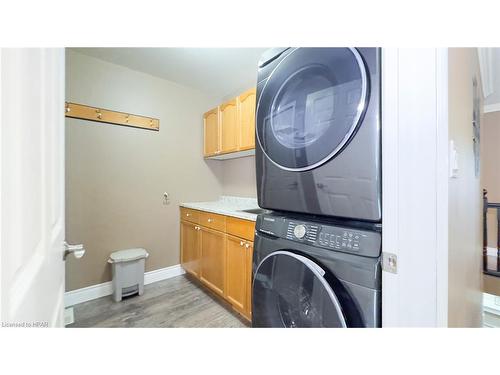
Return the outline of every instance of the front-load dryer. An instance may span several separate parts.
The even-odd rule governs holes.
[[[381,152],[380,105],[380,48],[277,48],[266,51],[259,62],[257,93],[256,128],[256,167],[258,198],[259,205],[267,209],[376,222],[381,221]]]
[[[252,317],[252,327],[348,327],[381,327],[381,267],[380,263],[381,245],[380,224],[357,222],[346,225],[347,221],[312,221],[309,216],[285,216],[276,213],[259,215],[257,219],[253,258]]]

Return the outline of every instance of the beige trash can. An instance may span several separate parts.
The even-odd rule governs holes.
[[[114,252],[109,256],[108,263],[111,263],[112,269],[112,273],[113,297],[115,302],[121,301],[123,297],[132,295],[137,293],[142,296],[144,289],[144,282],[145,260],[149,255],[145,249],[139,248],[134,249],[128,249]]]

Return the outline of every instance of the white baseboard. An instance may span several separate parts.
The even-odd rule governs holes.
[[[493,256],[497,256],[497,248],[489,247],[487,247],[487,255]]]
[[[500,316],[500,298],[499,296],[495,296],[487,293],[483,293],[483,306],[485,311],[489,312],[498,316]]]
[[[495,104],[484,105],[484,113],[486,113],[500,111],[500,103],[493,103]]]
[[[145,278],[144,282],[146,285],[149,284],[181,275],[185,273],[184,269],[178,264],[173,266],[151,271],[145,273]]]
[[[106,282],[104,283],[98,284],[83,288],[66,292],[64,297],[65,307],[72,306],[84,302],[110,295],[113,293],[112,282]],[[144,280],[145,285],[149,284],[181,275],[185,273],[180,264],[147,272],[145,271]]]
[[[98,284],[87,287],[66,292],[64,296],[65,307],[72,306],[84,302],[103,297],[109,295],[111,295],[113,291],[111,282],[106,282],[104,283]]]

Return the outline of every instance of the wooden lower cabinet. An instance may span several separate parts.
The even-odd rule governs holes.
[[[221,215],[216,215],[201,211],[181,209],[181,264],[185,271],[199,280],[215,293],[231,304],[234,309],[247,319],[251,321],[251,284],[254,222]]]
[[[247,291],[246,300],[246,308],[244,314],[247,319],[251,321],[252,311],[252,285],[253,279],[252,281],[253,253],[253,242],[249,242],[249,247],[246,253],[246,261],[247,265],[246,274],[246,287]]]
[[[180,227],[181,237],[180,241],[181,245],[181,264],[185,271],[198,278],[199,278],[200,264],[201,255],[200,228],[199,226],[190,222],[182,220]]]
[[[200,280],[217,294],[224,297],[225,295],[225,277],[226,255],[226,237],[225,233],[203,227],[201,227],[201,263]]]
[[[248,243],[240,238],[231,235],[227,235],[226,246],[226,298],[233,306],[233,307],[244,315],[247,309],[247,258]]]

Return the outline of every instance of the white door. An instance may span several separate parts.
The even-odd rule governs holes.
[[[41,326],[60,327],[64,326],[63,313],[64,278],[63,245],[65,229],[64,194],[64,49],[25,49],[0,49],[0,74],[1,102],[0,108],[1,128],[0,132],[1,146],[1,250],[0,279],[1,293],[0,320],[4,326],[14,323],[21,326]]]

